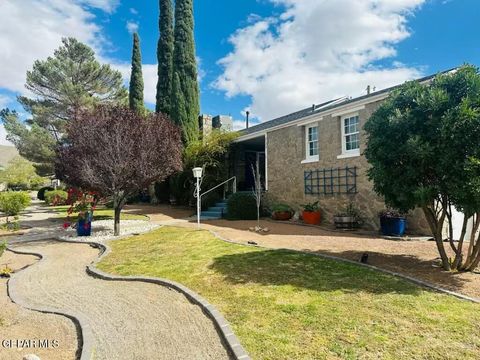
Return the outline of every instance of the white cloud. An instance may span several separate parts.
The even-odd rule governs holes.
[[[130,8],[129,10],[131,14],[136,15],[138,15],[138,11],[134,8]]]
[[[426,0],[268,0],[281,8],[281,15],[277,17],[261,18],[253,15],[248,18],[250,24],[234,33],[229,40],[235,49],[218,63],[225,69],[213,84],[215,88],[225,91],[227,96],[247,95],[252,97],[251,114],[265,120],[330,99],[346,95],[359,96],[369,84],[379,89],[394,85],[421,75],[419,70],[396,63],[387,68],[376,67],[372,65],[375,61],[396,57],[395,45],[409,36],[406,19]]]
[[[32,0],[28,1],[2,0],[0,4],[0,55],[0,87],[16,92],[25,92],[24,86],[26,71],[31,68],[35,59],[42,59],[52,55],[53,51],[60,45],[61,38],[71,36],[94,47],[98,51],[101,47],[103,40],[100,27],[94,23],[94,16],[90,10],[93,7],[108,12],[114,11],[119,2],[118,0]]]
[[[139,24],[133,21],[128,21],[126,25],[126,27],[129,33],[132,34],[138,32],[139,26]]]

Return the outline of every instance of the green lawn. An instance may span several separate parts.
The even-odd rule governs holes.
[[[114,218],[114,209],[109,209],[102,207],[98,207],[100,208],[95,209],[94,213],[93,220],[110,220]],[[121,212],[121,220],[148,220],[148,217],[144,215],[132,214]],[[59,217],[63,218],[67,218],[67,211],[70,206],[56,206],[50,208],[58,212]]]
[[[215,238],[208,232],[165,227],[150,233],[112,242],[113,251],[98,267],[104,271],[126,275],[146,275],[172,279],[185,285],[202,295],[222,312],[249,353],[255,359],[478,359],[480,352],[480,305],[475,304],[426,290],[403,280],[352,264],[343,263],[310,255],[281,250],[269,250],[230,244]]]

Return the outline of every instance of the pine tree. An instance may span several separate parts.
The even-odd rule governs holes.
[[[171,101],[173,77],[173,64],[174,42],[173,13],[173,9],[172,0],[160,0],[159,3],[160,9],[159,24],[160,36],[157,48],[158,70],[158,77],[156,99],[156,112],[161,112],[170,115],[171,111]]]
[[[96,105],[107,104],[127,103],[128,93],[124,86],[121,73],[115,70],[108,65],[103,65],[96,60],[94,51],[86,45],[73,38],[64,38],[60,47],[56,49],[53,55],[44,60],[38,60],[33,64],[33,68],[27,72],[25,87],[29,90],[29,96],[19,96],[18,101],[31,116],[27,122],[22,121],[17,112],[6,109],[0,112],[0,122],[3,122],[9,138],[15,145],[22,156],[33,162],[39,175],[53,175],[54,171],[53,166],[57,145],[62,142],[67,123],[75,120],[79,111],[92,108]]]
[[[129,105],[131,109],[136,111],[140,113],[144,113],[144,85],[142,71],[142,63],[140,45],[140,40],[138,34],[134,32],[133,37],[133,42],[132,59],[131,72],[129,94]]]
[[[199,90],[197,76],[197,66],[195,53],[194,30],[193,0],[177,0],[175,9],[174,52],[174,59],[173,63],[174,71],[172,97],[172,111],[171,115],[174,122],[180,125],[182,129],[182,138],[185,145],[198,139],[199,133],[198,118],[200,110],[199,99]]]

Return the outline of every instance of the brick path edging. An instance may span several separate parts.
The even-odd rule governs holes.
[[[234,360],[252,360],[234,333],[229,324],[223,316],[217,309],[201,296],[190,289],[179,283],[166,279],[152,277],[132,276],[119,276],[106,273],[96,268],[96,265],[106,256],[112,251],[108,245],[95,242],[69,240],[57,239],[54,241],[66,243],[86,244],[91,246],[100,250],[99,256],[91,264],[86,266],[86,271],[89,276],[108,281],[130,281],[150,283],[166,287],[182,293],[190,302],[200,307],[205,315],[211,319],[216,329],[219,334],[223,344]],[[56,314],[65,316],[73,321],[76,327],[79,340],[79,350],[77,350],[77,360],[91,360],[93,352],[93,338],[91,334],[87,324],[82,315],[76,314],[65,314],[52,309],[45,308],[37,309],[29,308],[26,303],[22,298],[17,304],[30,310],[46,313]],[[7,250],[18,254],[39,256],[40,260],[45,258],[43,255],[31,252],[23,252],[7,247]],[[122,238],[130,237],[131,235],[116,238],[115,240]]]
[[[356,261],[335,256],[312,252],[285,248],[270,248],[257,245],[252,245],[239,242],[226,238],[212,230],[208,229],[210,233],[220,240],[233,244],[247,246],[251,247],[252,246],[270,250],[277,250],[290,251],[303,254],[320,257],[332,260],[339,261],[364,267],[372,270],[377,271],[401,278],[415,284],[432,290],[450,295],[460,299],[476,303],[480,303],[480,298],[471,297],[454,291],[449,290],[428,282],[400,273],[381,268],[373,265],[361,263]]]
[[[81,314],[72,313],[68,314],[49,307],[40,307],[36,308],[30,307],[25,299],[17,294],[14,299],[11,293],[11,287],[15,282],[15,278],[10,278],[7,282],[7,295],[13,303],[14,303],[25,309],[46,314],[50,314],[62,316],[67,318],[73,322],[77,333],[78,348],[77,348],[75,356],[76,360],[91,360],[92,356],[93,340],[93,336],[86,320]],[[31,255],[39,258],[39,261],[45,260],[45,256],[41,254],[33,252],[21,251],[7,247],[6,250],[19,255]],[[21,269],[22,270],[35,264],[35,263],[27,266]]]

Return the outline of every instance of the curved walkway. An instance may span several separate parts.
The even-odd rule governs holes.
[[[98,257],[98,251],[86,244],[60,243],[51,241],[18,244],[13,248],[18,251],[39,253],[43,256],[42,260],[28,268],[14,275],[9,284],[10,296],[15,300],[34,309],[52,308],[64,313],[81,315],[82,330],[90,334],[93,342],[93,354],[95,359],[230,359],[212,322],[201,310],[199,306],[192,304],[180,293],[158,285],[139,282],[120,282],[99,280],[91,277],[85,271],[86,266]]]

